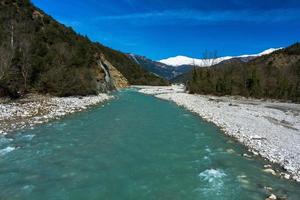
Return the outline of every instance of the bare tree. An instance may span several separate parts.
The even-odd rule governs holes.
[[[15,48],[15,20],[11,20],[10,23],[10,36],[8,36],[7,41],[2,43],[0,47],[0,81],[2,81],[8,73],[10,68],[13,57],[14,52]],[[11,48],[6,48],[9,47]]]
[[[206,66],[212,66],[216,64],[217,64],[217,52],[216,50],[212,51],[205,50],[203,53],[203,65]]]
[[[15,30],[15,24],[14,20],[11,20],[11,32],[10,37],[11,49],[14,49],[14,44]]]
[[[4,79],[8,72],[11,64],[12,59],[12,55],[11,51],[10,51],[3,47],[0,47],[0,81],[2,81]]]
[[[194,69],[196,67],[196,63],[194,58],[193,60],[193,65]]]
[[[20,43],[20,50],[22,54],[21,72],[21,73],[23,80],[24,84],[24,88],[25,92],[27,91],[28,87],[28,80],[30,72],[31,67],[30,64],[30,52],[31,44],[30,39],[24,38],[23,39]]]

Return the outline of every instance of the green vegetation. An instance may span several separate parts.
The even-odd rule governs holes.
[[[209,68],[199,68],[193,70],[190,76],[191,77],[187,83],[188,90],[192,93],[220,95],[240,95],[249,97],[264,98],[270,98],[286,100],[291,100],[296,102],[300,102],[300,44],[298,42],[292,46],[258,58],[246,63],[239,60],[233,60],[219,64]]]
[[[165,81],[148,72],[137,65],[129,59],[126,55],[122,53],[103,46],[97,43],[93,43],[86,37],[81,36],[77,34],[70,28],[60,24],[37,8],[33,6],[29,0],[2,0],[0,3],[0,96],[7,95],[16,98],[28,92],[33,92],[48,93],[59,96],[80,95],[87,95],[106,91],[97,91],[97,83],[96,72],[98,56],[103,53],[106,59],[126,77],[130,84],[142,84],[157,85],[166,84]],[[99,81],[105,82],[103,79]]]

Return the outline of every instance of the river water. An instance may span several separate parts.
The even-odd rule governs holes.
[[[221,200],[258,200],[265,199],[269,193],[263,188],[271,186],[277,195],[294,200],[300,200],[300,184],[284,180],[261,171],[266,161],[254,159],[247,159],[240,155],[247,151],[241,146],[222,134],[218,128],[174,104],[140,94],[133,90],[126,90],[116,94],[116,99],[93,108],[85,112],[75,114],[61,120],[39,126],[34,129],[17,132],[6,138],[0,138],[0,199],[57,200],[86,200],[102,199],[115,200],[151,200],[191,200]]]

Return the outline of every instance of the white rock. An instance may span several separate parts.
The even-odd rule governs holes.
[[[269,173],[273,175],[276,175],[276,172],[272,169],[269,168],[267,169],[262,170],[267,173]]]
[[[264,165],[264,168],[271,168],[272,166],[268,164],[269,165]]]
[[[232,154],[236,152],[232,149],[227,149],[226,152],[230,154]]]
[[[244,152],[243,157],[249,158],[252,158],[252,156],[245,153]]]
[[[259,153],[253,150],[251,152],[254,154],[252,155],[258,156],[259,154]]]
[[[290,175],[288,174],[284,174],[284,178],[286,179],[290,179]]]
[[[277,199],[276,195],[272,194],[266,199],[269,200],[276,200]]]

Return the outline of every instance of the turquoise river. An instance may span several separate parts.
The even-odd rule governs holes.
[[[80,113],[73,114],[63,119],[39,126],[32,130],[24,130],[0,139],[0,200],[131,200],[258,200],[264,200],[270,193],[264,188],[271,187],[273,193],[280,197],[286,197],[290,200],[300,200],[300,184],[278,178],[262,171],[264,165],[269,163],[261,159],[247,159],[241,155],[247,152],[245,148],[224,135],[216,126],[179,107],[172,103],[160,100],[153,97],[140,94],[132,89],[128,89],[115,94],[115,99]]]

